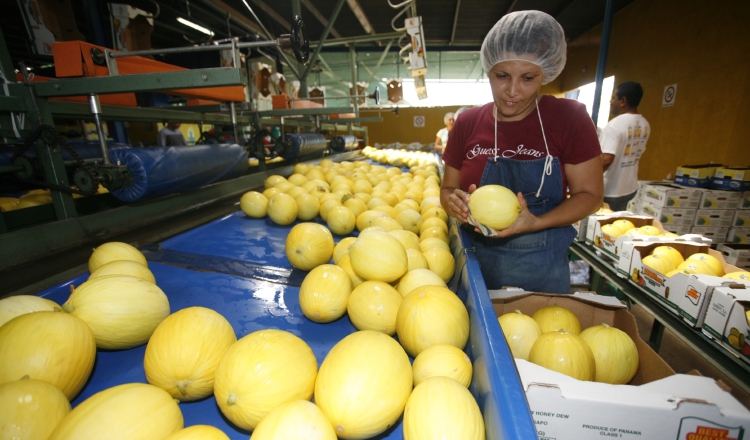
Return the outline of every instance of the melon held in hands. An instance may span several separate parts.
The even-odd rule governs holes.
[[[498,185],[485,185],[478,188],[471,194],[469,203],[468,203],[472,216],[480,223],[498,231],[506,228],[513,224],[521,211],[521,207],[517,197],[512,191],[505,187]]]

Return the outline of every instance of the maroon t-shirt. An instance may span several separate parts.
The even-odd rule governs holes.
[[[595,127],[583,104],[569,99],[559,99],[549,95],[543,95],[539,101],[539,109],[550,155],[557,157],[561,164],[580,164],[602,154]],[[464,191],[472,184],[479,185],[488,157],[494,157],[495,148],[494,129],[493,102],[483,106],[465,111],[456,120],[450,134],[443,158],[446,164],[460,171],[460,185]],[[537,111],[533,110],[524,120],[508,122],[497,121],[497,157],[519,160],[533,160],[546,157],[547,154]],[[563,187],[567,192],[567,180],[563,169]]]

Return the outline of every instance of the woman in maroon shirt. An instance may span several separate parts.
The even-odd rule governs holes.
[[[528,291],[569,293],[569,275],[567,250],[576,234],[572,224],[596,211],[602,205],[603,187],[601,152],[594,124],[581,103],[539,94],[541,86],[554,80],[564,68],[566,45],[562,27],[550,16],[540,11],[521,11],[505,15],[490,31],[482,45],[481,60],[491,86],[493,102],[464,112],[456,121],[443,156],[445,170],[441,191],[441,203],[448,214],[466,224],[470,195],[478,186],[492,184],[505,186],[517,194],[522,210],[517,220],[493,238],[483,236],[476,229],[470,234],[488,289],[497,289],[507,286],[521,287]]]

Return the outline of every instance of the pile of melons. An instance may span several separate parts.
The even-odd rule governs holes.
[[[626,384],[632,379],[638,370],[639,362],[637,347],[629,335],[621,330],[606,324],[595,325],[582,331],[579,319],[569,310],[557,304],[540,308],[531,316],[525,315],[519,311],[503,314],[498,319],[514,358],[519,358],[584,381],[593,381],[614,384]]]
[[[637,228],[629,219],[618,219],[611,223],[602,225],[601,228],[602,232],[616,239],[624,235],[643,235],[669,237],[676,237],[677,235],[673,233],[661,231],[658,227],[650,225],[645,225]]]
[[[743,281],[749,279],[750,273],[743,271],[725,273],[723,265],[719,259],[707,253],[694,253],[685,258],[680,251],[668,245],[662,245],[654,248],[651,253],[642,259],[644,266],[648,267],[657,272],[670,277],[680,273],[685,275],[696,274],[710,275]]]

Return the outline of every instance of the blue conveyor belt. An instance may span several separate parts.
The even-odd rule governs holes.
[[[347,316],[329,324],[317,324],[304,317],[299,306],[299,282],[306,273],[293,270],[284,256],[284,241],[291,226],[275,226],[266,219],[252,219],[238,212],[162,242],[157,248],[144,250],[157,283],[169,299],[172,312],[191,306],[204,306],[215,310],[227,318],[239,338],[257,330],[268,328],[287,330],[300,337],[310,345],[320,365],[333,345],[348,334],[356,330]],[[463,231],[452,228],[450,240],[458,245],[456,274],[450,285],[467,306],[471,322],[470,339],[465,350],[472,360],[475,372],[470,389],[476,398],[485,420],[488,440],[522,440],[536,438],[536,432],[512,357],[502,334],[473,252],[461,250],[468,239]],[[130,350],[114,351],[98,351],[96,364],[91,378],[80,395],[73,402],[74,406],[97,392],[122,383],[145,382],[143,363],[145,345]],[[222,416],[213,396],[201,401],[180,404],[187,426],[206,424],[218,427],[232,439],[247,439],[249,434],[236,428]],[[79,285],[88,278],[86,273],[41,294],[62,304],[69,297],[69,284]],[[374,439],[403,439],[402,424],[400,420],[394,427]]]
[[[156,147],[123,149],[110,151],[110,160],[114,163],[120,162],[127,167],[134,179],[131,187],[109,191],[117,198],[124,201],[131,202],[144,198],[156,197],[193,190],[214,183],[243,176],[248,169],[248,157],[245,149],[236,144],[220,144],[171,147]]]

